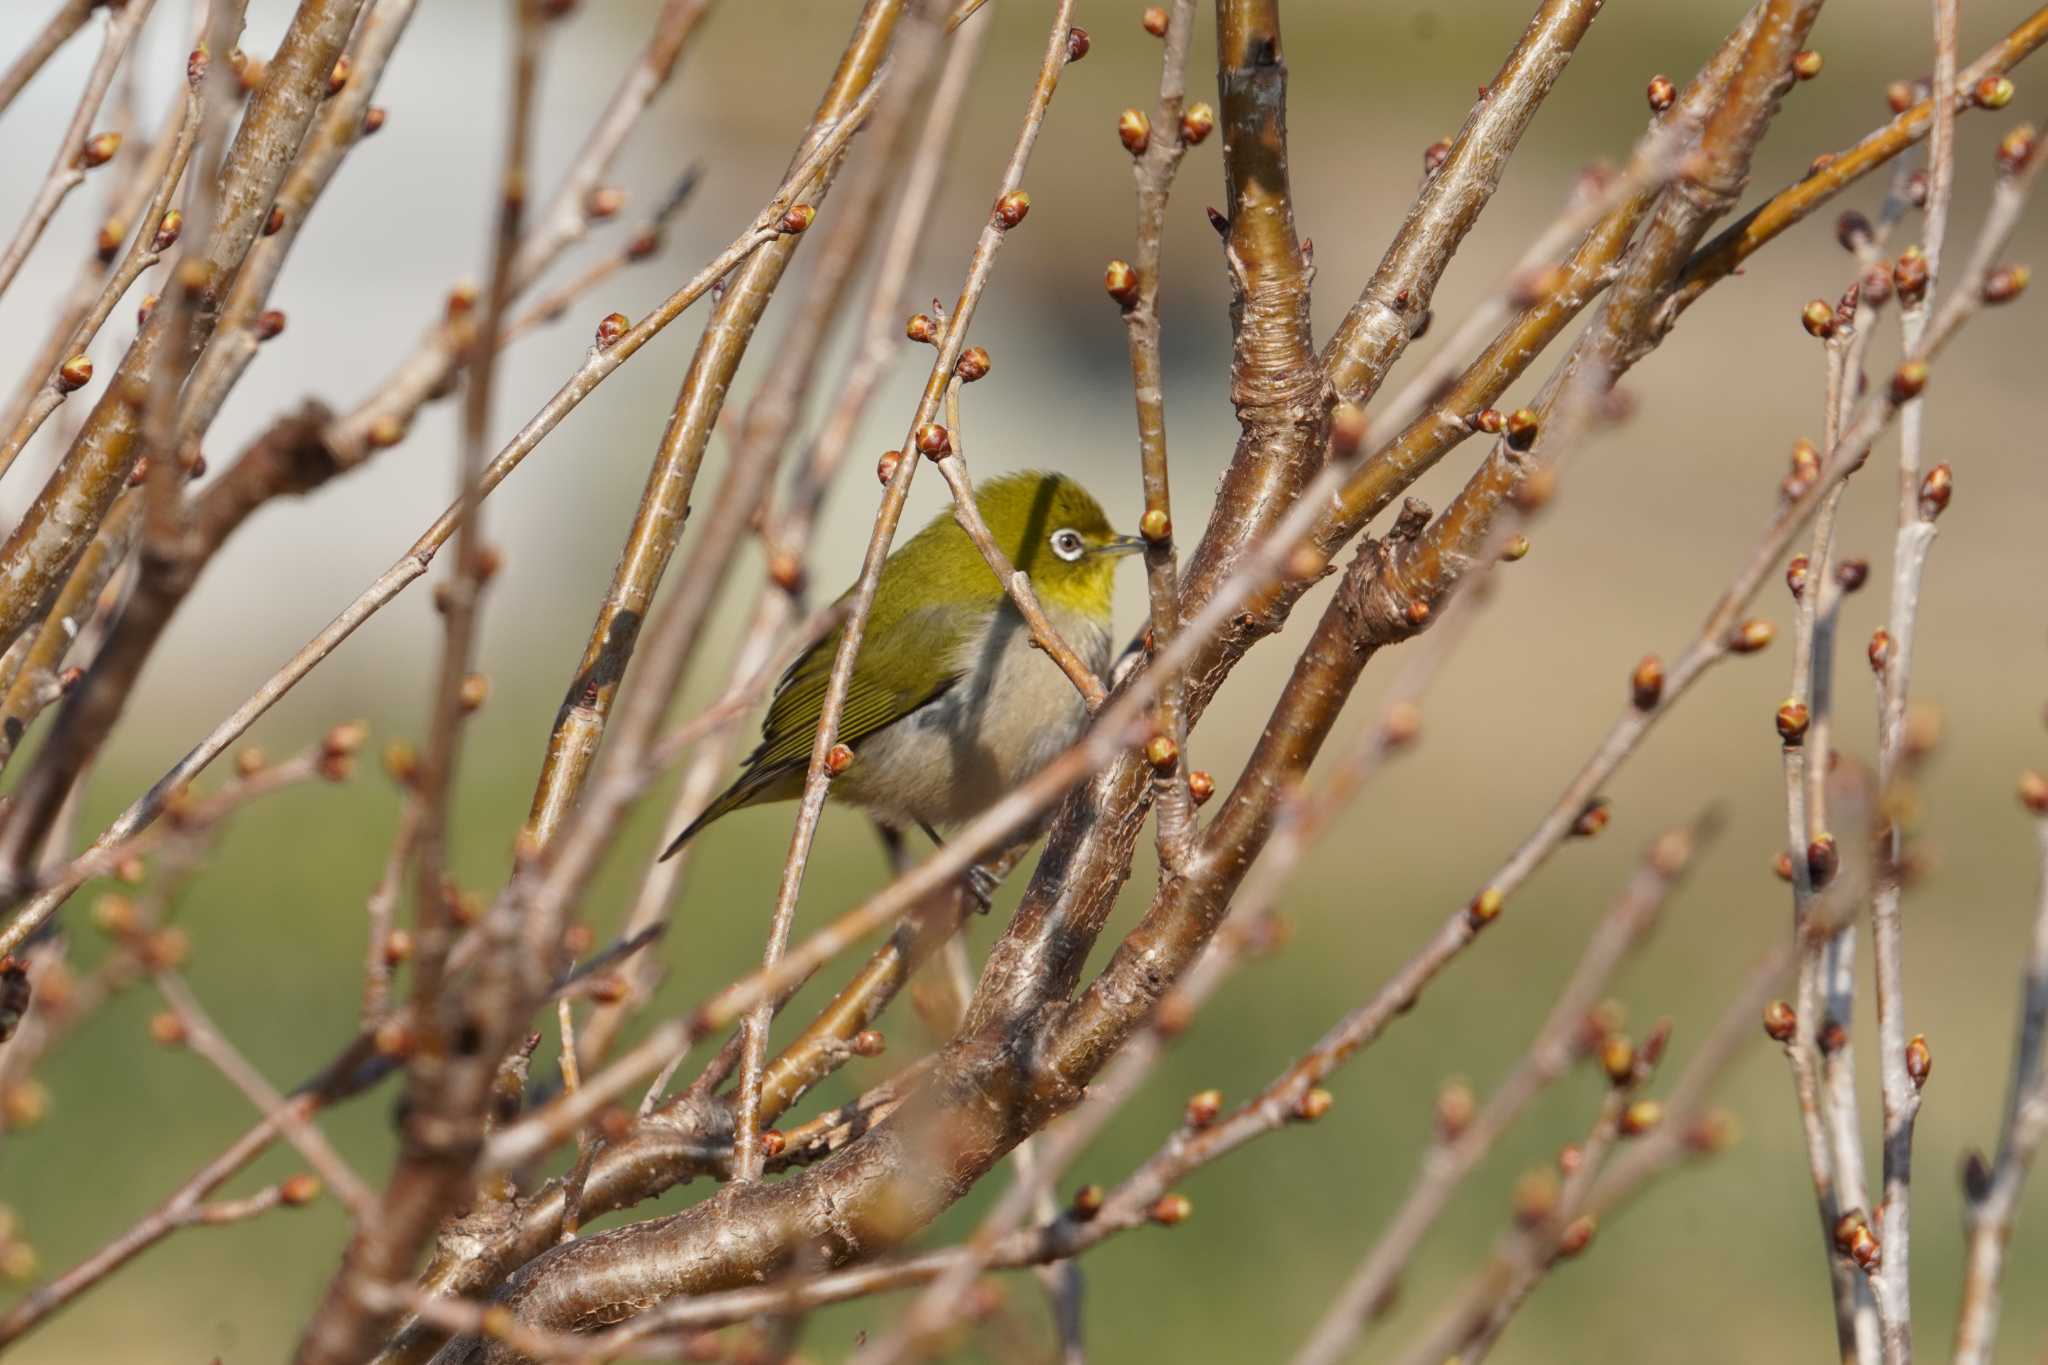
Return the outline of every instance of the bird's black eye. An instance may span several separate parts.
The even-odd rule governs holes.
[[[1050,539],[1053,550],[1061,559],[1070,562],[1076,561],[1081,558],[1086,548],[1085,542],[1079,533],[1071,529],[1064,528],[1055,532]]]

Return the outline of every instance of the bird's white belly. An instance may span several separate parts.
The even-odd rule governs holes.
[[[941,698],[862,742],[854,765],[836,782],[837,794],[893,824],[956,825],[989,806],[1069,746],[1084,727],[1088,715],[1079,693],[1049,657],[1033,646],[1020,616],[1007,604],[955,662],[964,675]],[[1083,615],[1047,610],[1056,629],[1099,676],[1107,670],[1110,648],[1109,631]]]

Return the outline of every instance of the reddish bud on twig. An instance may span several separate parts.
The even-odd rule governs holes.
[[[1739,1130],[1734,1115],[1726,1110],[1716,1108],[1699,1117],[1684,1135],[1688,1149],[1699,1155],[1713,1155],[1726,1151],[1739,1140]]]
[[[1186,1196],[1178,1193],[1170,1193],[1160,1197],[1148,1210],[1148,1216],[1152,1222],[1165,1226],[1174,1226],[1186,1221],[1192,1215],[1192,1203]]]
[[[1536,1226],[1547,1220],[1555,1211],[1561,1192],[1557,1175],[1546,1166],[1525,1171],[1516,1181],[1511,1196],[1511,1206],[1516,1221],[1525,1226]]]
[[[1802,743],[1810,721],[1810,714],[1807,705],[1795,699],[1791,699],[1781,704],[1776,713],[1776,729],[1787,746],[1796,746]]]
[[[1759,619],[1752,619],[1744,622],[1733,630],[1728,638],[1728,647],[1733,653],[1746,655],[1758,652],[1769,646],[1775,635],[1775,629],[1769,622]]]
[[[1573,837],[1587,838],[1595,836],[1604,830],[1610,819],[1610,804],[1605,797],[1590,800],[1576,818],[1571,830]]]
[[[1978,107],[1990,110],[2002,109],[2009,104],[2015,92],[2014,84],[2008,77],[2001,75],[1989,75],[1980,80],[1971,91],[1972,100]]]
[[[801,593],[806,581],[806,574],[802,561],[788,551],[777,551],[770,555],[767,568],[770,580],[781,591],[791,594]]]
[[[1163,7],[1155,5],[1146,7],[1141,16],[1141,23],[1146,32],[1155,37],[1164,37],[1168,31],[1169,23],[1168,14]]]
[[[1953,476],[1951,466],[1945,462],[1936,464],[1923,478],[1919,490],[1918,504],[1920,517],[1924,521],[1932,522],[1946,510],[1951,500],[1953,488]]]
[[[1781,999],[1769,1002],[1763,1013],[1763,1026],[1768,1036],[1781,1043],[1788,1042],[1794,1037],[1797,1025],[1797,1017],[1792,1005]]]
[[[148,1023],[148,1031],[152,1040],[162,1046],[170,1047],[183,1045],[188,1039],[188,1031],[184,1022],[178,1015],[170,1011],[162,1011],[152,1016]]]
[[[1836,841],[1831,834],[1823,833],[1813,839],[1807,847],[1806,859],[1810,880],[1816,890],[1831,882],[1839,868],[1839,854]]]
[[[1855,253],[1872,244],[1875,238],[1874,230],[1867,216],[1857,210],[1852,209],[1843,212],[1838,218],[1836,226],[1837,241],[1846,250]]]
[[[281,206],[273,206],[268,215],[260,234],[266,237],[275,235],[282,230],[286,223],[286,214]]]
[[[160,299],[157,294],[147,294],[143,299],[137,311],[138,326],[146,326],[148,321]]]
[[[600,319],[595,332],[595,345],[600,350],[608,349],[620,339],[630,328],[630,320],[624,313],[612,312]]]
[[[1659,74],[1652,77],[1646,88],[1646,96],[1649,106],[1653,113],[1661,113],[1669,109],[1675,101],[1678,93],[1674,82],[1665,75]]]
[[[60,393],[71,393],[83,387],[91,381],[94,372],[92,362],[88,356],[81,354],[72,357],[61,364],[57,374],[56,387]]]
[[[1130,307],[1138,300],[1139,282],[1134,268],[1126,261],[1114,259],[1105,267],[1104,286],[1107,293],[1122,306]]]
[[[104,265],[111,265],[119,253],[126,230],[125,224],[118,218],[110,218],[100,227],[96,239],[96,257]]]
[[[1840,1215],[1836,1221],[1832,1232],[1834,1243],[1837,1249],[1845,1253],[1849,1252],[1853,1246],[1859,1230],[1867,1230],[1867,1217],[1860,1209],[1853,1209]]]
[[[238,776],[246,779],[263,771],[267,766],[267,758],[262,748],[251,746],[238,751],[235,760],[235,768]]]
[[[1321,1087],[1312,1087],[1300,1096],[1293,1107],[1292,1118],[1300,1122],[1314,1122],[1325,1116],[1334,1103],[1331,1092]]]
[[[1903,404],[1919,397],[1924,390],[1929,376],[1929,368],[1924,361],[1910,360],[1901,364],[1894,373],[1889,384],[1889,397],[1894,404]]]
[[[1507,416],[1505,423],[1505,437],[1510,448],[1516,451],[1526,451],[1533,446],[1539,431],[1539,420],[1536,413],[1527,408],[1519,408]]]
[[[92,136],[83,144],[77,159],[79,166],[88,169],[96,168],[112,160],[118,152],[123,138],[119,132],[107,131]]]
[[[1810,563],[1807,555],[1796,555],[1789,561],[1785,575],[1787,586],[1795,600],[1802,597],[1809,579]]]
[[[1004,229],[1014,228],[1024,220],[1030,211],[1031,201],[1029,194],[1021,189],[1004,194],[996,202],[993,212],[994,220]]]
[[[1888,108],[1895,114],[1903,113],[1917,102],[1916,93],[1912,84],[1905,81],[1892,81],[1886,86],[1886,100]]]
[[[1169,516],[1163,509],[1153,508],[1147,510],[1141,517],[1139,529],[1142,537],[1152,544],[1161,545],[1170,542],[1172,533],[1172,524]]]
[[[1996,305],[2009,302],[2023,292],[2030,281],[2031,273],[2027,265],[2000,267],[1987,274],[1981,287],[1981,297],[1986,304]]]
[[[1502,549],[1499,557],[1501,562],[1510,563],[1518,562],[1528,554],[1532,544],[1526,535],[1518,533],[1510,537]]]
[[[1505,426],[1505,420],[1502,414],[1496,409],[1489,407],[1481,410],[1470,419],[1471,423],[1477,430],[1486,434],[1499,434]]]
[[[1069,1205],[1069,1212],[1077,1221],[1086,1222],[1098,1215],[1106,1200],[1106,1192],[1103,1186],[1096,1184],[1089,1184],[1081,1187],[1076,1191]]]
[[[865,1058],[875,1058],[883,1055],[886,1050],[886,1039],[882,1032],[872,1029],[865,1029],[855,1034],[850,1041],[851,1050],[858,1056]]]
[[[329,96],[340,93],[347,85],[350,78],[351,62],[345,54],[337,58],[330,72],[327,87]]]
[[[1198,1130],[1211,1126],[1220,1115],[1223,1103],[1222,1093],[1214,1088],[1198,1092],[1189,1098],[1184,1109],[1184,1122],[1186,1127]]]
[[[592,188],[585,196],[583,207],[586,218],[592,221],[602,221],[612,218],[623,209],[627,201],[626,191],[618,186],[602,185]]]
[[[1183,141],[1188,145],[1198,145],[1207,139],[1215,127],[1215,114],[1212,106],[1204,102],[1197,102],[1188,106],[1182,116],[1181,131]]]
[[[974,383],[987,376],[991,368],[991,360],[988,352],[985,348],[977,346],[968,349],[960,356],[955,368],[956,375],[965,383]]]
[[[1836,568],[1836,581],[1844,593],[1853,593],[1861,589],[1869,578],[1869,561],[1859,558],[1850,558],[1842,561]]]
[[[1367,435],[1367,417],[1363,407],[1341,400],[1332,407],[1330,422],[1330,437],[1333,456],[1347,458],[1356,453]]]
[[[905,324],[905,335],[912,341],[928,344],[937,344],[940,336],[940,329],[932,317],[924,312],[912,314]]]
[[[388,118],[387,110],[380,106],[372,106],[365,111],[360,133],[365,137],[373,135],[384,127]]]
[[[1132,155],[1141,155],[1149,148],[1150,124],[1148,116],[1136,108],[1126,108],[1120,115],[1118,121],[1118,136],[1125,147]]]
[[[1853,1236],[1849,1252],[1860,1268],[1869,1273],[1874,1273],[1880,1268],[1882,1261],[1881,1246],[1867,1225],[1859,1225]]]
[[[1892,641],[1888,631],[1881,628],[1873,632],[1867,650],[1868,662],[1873,672],[1882,675],[1889,663],[1892,652]]]
[[[851,765],[854,760],[854,751],[844,742],[834,744],[825,757],[825,769],[831,776],[837,776],[845,772]]]
[[[400,964],[412,957],[415,945],[412,935],[405,929],[399,928],[391,931],[384,940],[381,951],[384,962],[391,967]]]
[[[1403,699],[1394,703],[1387,708],[1381,730],[1382,740],[1390,748],[1401,748],[1413,742],[1419,734],[1422,723],[1422,710],[1415,702]]]
[[[1907,247],[1892,266],[1892,285],[1902,305],[1913,306],[1923,298],[1929,282],[1929,270],[1924,256],[1917,247]]]
[[[488,699],[490,687],[488,678],[483,673],[472,673],[465,676],[459,684],[457,698],[460,709],[466,714],[471,714],[480,709]]]
[[[318,1198],[322,1190],[322,1183],[317,1177],[308,1173],[299,1173],[284,1180],[277,1186],[280,1205],[288,1207],[302,1207],[311,1203]]]
[[[1619,1125],[1621,1135],[1630,1137],[1645,1135],[1661,1125],[1664,1113],[1662,1104],[1656,1100],[1644,1099],[1631,1103],[1623,1112]]]
[[[1647,711],[1657,706],[1661,700],[1664,683],[1664,671],[1659,657],[1652,654],[1644,656],[1631,675],[1631,688],[1633,704],[1637,709]]]
[[[1466,1082],[1457,1077],[1447,1081],[1439,1090],[1435,1105],[1435,1121],[1438,1134],[1444,1142],[1454,1141],[1466,1131],[1477,1116],[1478,1106],[1476,1095]]]
[[[878,481],[884,485],[890,484],[901,463],[902,451],[891,450],[886,452],[878,459],[876,470]]]
[[[184,215],[178,209],[170,209],[162,218],[153,239],[153,249],[159,252],[167,250],[177,242],[180,236],[184,222]]]
[[[115,893],[101,896],[92,906],[92,918],[96,928],[112,937],[125,937],[136,930],[136,916],[134,902],[127,896]]]
[[[286,326],[286,316],[281,310],[270,309],[261,313],[252,326],[252,331],[259,342],[267,341],[281,334]]]
[[[1213,777],[1205,770],[1195,770],[1189,773],[1188,782],[1190,794],[1197,807],[1205,804],[1213,796],[1215,789]]]
[[[1505,896],[1497,887],[1488,887],[1476,896],[1467,906],[1467,915],[1474,928],[1483,927],[1498,918],[1505,906]]]
[[[2019,799],[2025,808],[2036,815],[2048,815],[2048,777],[2035,770],[2027,770],[2022,773],[2018,786]]]
[[[1162,771],[1170,770],[1178,760],[1178,746],[1171,736],[1162,734],[1153,736],[1145,745],[1144,752],[1148,763],[1156,770]]]
[[[1450,138],[1441,138],[1427,146],[1423,154],[1424,169],[1426,177],[1435,175],[1447,160],[1452,144]]]
[[[778,1129],[770,1128],[760,1132],[760,1146],[763,1157],[771,1159],[780,1155],[786,1146],[786,1136]]]
[[[1081,61],[1087,54],[1091,45],[1089,34],[1084,28],[1073,26],[1068,31],[1066,59],[1069,63]]]
[[[950,435],[945,426],[934,421],[919,425],[915,433],[915,444],[918,451],[933,460],[941,460],[952,453]]]
[[[1792,60],[1791,69],[1795,79],[1803,82],[1817,77],[1823,69],[1823,59],[1821,54],[1816,51],[1810,49],[1797,52]]]
[[[1835,309],[1823,299],[1816,298],[1805,305],[1801,316],[1802,326],[1814,337],[1824,339],[1832,337],[1836,330]]]
[[[1634,1078],[1636,1057],[1634,1047],[1626,1036],[1616,1033],[1608,1036],[1602,1043],[1599,1050],[1600,1065],[1610,1081],[1617,1086],[1629,1084]]]
[[[1591,1214],[1578,1216],[1568,1224],[1558,1238],[1557,1252],[1560,1257],[1570,1259],[1582,1254],[1593,1239],[1597,1226],[1597,1221]]]
[[[783,214],[778,224],[779,231],[784,234],[792,235],[804,233],[816,220],[816,208],[809,204],[795,204]]]
[[[1924,1036],[1916,1034],[1908,1043],[1905,1050],[1905,1065],[1908,1076],[1916,1090],[1924,1088],[1931,1072],[1931,1052]]]
[[[2038,138],[2033,126],[2023,124],[2009,131],[2000,141],[1996,150],[1996,161],[2001,171],[2007,175],[2017,175],[2026,169],[2031,162],[2038,146]]]

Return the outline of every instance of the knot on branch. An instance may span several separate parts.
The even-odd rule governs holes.
[[[319,400],[308,399],[295,411],[278,418],[241,452],[231,467],[197,499],[194,522],[203,551],[210,554],[255,509],[274,497],[300,496],[313,491],[346,467],[324,435],[335,414]]]
[[[1432,513],[1427,504],[1410,496],[1385,538],[1367,541],[1354,558],[1338,588],[1336,602],[1348,624],[1348,638],[1352,648],[1362,653],[1395,643],[1420,633],[1431,623],[1435,594],[1416,588],[1406,570]]]

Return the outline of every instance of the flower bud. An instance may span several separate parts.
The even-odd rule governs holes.
[[[1331,1092],[1321,1087],[1312,1087],[1301,1095],[1294,1104],[1292,1112],[1293,1119],[1300,1122],[1315,1122],[1328,1113],[1334,1101]]]
[[[1648,105],[1653,113],[1661,113],[1669,109],[1675,101],[1678,93],[1674,82],[1664,74],[1655,75],[1649,82],[1646,91]]]
[[[792,206],[782,216],[778,224],[778,230],[784,235],[794,235],[803,233],[815,222],[816,210],[813,205],[800,203]]]
[[[163,1047],[180,1046],[188,1040],[188,1031],[184,1022],[176,1013],[166,1010],[153,1015],[148,1022],[148,1031],[152,1041]]]
[[[1186,1221],[1192,1215],[1192,1203],[1186,1196],[1178,1193],[1168,1193],[1155,1201],[1148,1211],[1149,1220],[1162,1226],[1174,1226]]]
[[[1664,1112],[1661,1102],[1650,1099],[1642,1099],[1629,1104],[1623,1112],[1619,1125],[1621,1135],[1630,1137],[1643,1135],[1652,1131],[1661,1124]]]
[[[1508,415],[1505,422],[1505,437],[1510,448],[1516,451],[1526,451],[1533,446],[1539,431],[1539,420],[1536,413],[1527,408],[1521,408]]]
[[[1802,743],[1810,722],[1810,712],[1806,704],[1795,699],[1788,699],[1778,709],[1776,715],[1776,728],[1786,746],[1796,746]]]
[[[1859,558],[1850,558],[1842,561],[1836,568],[1836,581],[1844,593],[1853,593],[1861,589],[1869,579],[1869,561]]]
[[[1807,845],[1806,858],[1810,881],[1816,890],[1831,882],[1839,867],[1839,854],[1836,841],[1831,834],[1823,833],[1816,837]]]
[[[1213,777],[1205,770],[1193,770],[1188,777],[1189,792],[1197,808],[1203,805],[1213,796],[1215,788]]]
[[[153,239],[153,249],[158,252],[166,251],[178,241],[184,224],[184,215],[178,209],[171,209],[163,215]]]
[[[1923,1089],[1931,1072],[1931,1052],[1924,1036],[1916,1034],[1908,1043],[1905,1050],[1905,1065],[1908,1076],[1916,1090]]]
[[[1356,453],[1361,446],[1367,433],[1367,418],[1364,409],[1348,401],[1340,401],[1332,407],[1330,421],[1330,438],[1332,453],[1336,458],[1347,458]]]
[[[1587,803],[1575,820],[1570,832],[1573,837],[1588,838],[1598,835],[1607,825],[1611,817],[1610,804],[1606,798],[1595,798]]]
[[[1647,711],[1655,708],[1661,700],[1664,684],[1664,671],[1658,655],[1645,655],[1631,675],[1631,689],[1633,705],[1640,710]]]
[[[361,127],[361,135],[367,137],[375,134],[385,126],[388,118],[387,110],[381,106],[371,106],[365,112]]]
[[[88,138],[82,147],[78,157],[78,164],[85,169],[96,168],[112,160],[118,152],[122,141],[122,135],[115,131],[105,131]]]
[[[1781,999],[1769,1002],[1763,1013],[1763,1026],[1768,1036],[1781,1043],[1788,1042],[1794,1037],[1797,1026],[1797,1017],[1792,1005]]]
[[[1129,307],[1136,303],[1139,293],[1139,282],[1135,270],[1128,262],[1118,259],[1110,261],[1105,271],[1104,284],[1106,292],[1121,305]]]
[[[1599,1050],[1600,1065],[1610,1081],[1617,1086],[1629,1084],[1635,1077],[1635,1050],[1627,1036],[1616,1033],[1608,1036],[1602,1043]]]
[[[1144,750],[1147,761],[1155,770],[1164,771],[1171,769],[1178,760],[1178,747],[1174,739],[1169,735],[1161,734],[1152,737],[1146,744]]]
[[[1889,395],[1893,404],[1903,404],[1919,397],[1924,390],[1929,376],[1929,368],[1924,361],[1910,360],[1901,364],[1894,373],[1889,384]]]
[[[1447,160],[1452,146],[1451,139],[1442,138],[1428,145],[1423,152],[1424,173],[1426,177],[1435,175]]]
[[[1752,619],[1742,623],[1731,632],[1727,643],[1731,652],[1744,655],[1760,652],[1774,640],[1775,630],[1771,623],[1758,619]]]
[[[1213,107],[1205,102],[1197,102],[1188,106],[1181,118],[1181,131],[1183,142],[1188,145],[1199,145],[1209,137],[1215,127],[1215,113]]]
[[[488,698],[490,688],[487,676],[481,673],[470,673],[461,680],[457,694],[458,705],[463,713],[472,714],[482,708]]]
[[[1823,66],[1823,56],[1816,51],[1808,49],[1796,53],[1792,59],[1791,70],[1796,80],[1804,82],[1815,78],[1821,73]]]
[[[1817,338],[1826,339],[1833,336],[1836,329],[1834,308],[1825,300],[1816,298],[1804,306],[1801,317],[1802,324],[1809,334]]]
[[[950,434],[944,425],[934,422],[928,422],[919,426],[915,433],[915,444],[918,451],[934,461],[941,460],[952,453]]]
[[[852,1051],[858,1056],[870,1059],[884,1055],[886,1048],[886,1039],[882,1032],[872,1029],[865,1029],[855,1034],[849,1044]]]
[[[2031,271],[2026,265],[2000,267],[1985,275],[1981,288],[1981,297],[1986,304],[1995,305],[2009,302],[2023,292],[2030,281]]]
[[[351,62],[346,54],[338,56],[330,71],[326,89],[330,96],[338,94],[347,86],[350,78]]]
[[[1892,643],[1890,633],[1884,629],[1880,628],[1873,632],[1867,650],[1867,659],[1874,674],[1882,675],[1889,663],[1892,653]]]
[[[1995,110],[2004,108],[2011,100],[2015,92],[2013,82],[2005,75],[1987,75],[1976,84],[1971,93],[1973,102],[1980,108]]]
[[[598,350],[608,349],[620,339],[631,327],[630,319],[624,313],[612,312],[600,319],[595,332],[595,344]]]
[[[1091,1220],[1099,1213],[1106,1200],[1106,1192],[1103,1186],[1096,1184],[1088,1184],[1077,1189],[1069,1205],[1069,1213],[1076,1221],[1085,1222]]]
[[[317,1177],[307,1173],[299,1173],[288,1178],[277,1185],[279,1202],[286,1207],[302,1207],[311,1203],[318,1198],[322,1190],[322,1183]]]
[[[1794,599],[1798,600],[1803,596],[1810,574],[1810,561],[1807,555],[1796,555],[1789,561],[1786,572],[1786,583]]]
[[[1996,161],[2001,171],[2008,176],[2017,175],[2026,169],[2031,162],[2038,147],[2038,135],[2031,125],[2022,124],[2008,132],[2000,141],[1996,150]]]
[[[55,387],[62,393],[71,393],[83,387],[91,381],[94,371],[90,358],[83,353],[67,359],[59,368]]]
[[[1576,1218],[1560,1233],[1557,1248],[1558,1256],[1569,1259],[1582,1254],[1593,1239],[1598,1224],[1593,1215],[1587,1214]]]
[[[1951,466],[1944,462],[1936,465],[1923,477],[1919,491],[1918,504],[1920,517],[1923,521],[1932,522],[1946,510],[1952,497],[1953,479]]]
[[[2018,786],[2019,798],[2026,809],[2037,815],[2048,815],[2048,777],[2035,770],[2027,770],[2022,773]]]
[[[1091,45],[1090,36],[1084,28],[1074,26],[1069,29],[1067,39],[1066,60],[1070,63],[1077,62],[1086,57]]]
[[[586,195],[583,202],[583,213],[589,221],[604,221],[616,216],[624,207],[627,201],[626,192],[620,187],[609,185],[600,185],[592,188]]]
[[[1141,517],[1139,529],[1142,537],[1154,545],[1170,543],[1172,532],[1172,524],[1169,516],[1164,509],[1155,507],[1147,510]]]
[[[885,451],[878,460],[876,470],[878,481],[885,486],[891,483],[900,465],[903,452],[896,450]]]
[[[1518,562],[1527,555],[1531,547],[1531,543],[1526,535],[1518,533],[1510,537],[1502,549],[1500,555],[1501,562],[1510,563]]]
[[[1467,907],[1467,916],[1474,928],[1483,927],[1498,918],[1504,908],[1505,902],[1504,894],[1496,887],[1488,887],[1476,896]]]
[[[828,774],[835,776],[842,774],[849,768],[854,760],[854,751],[844,742],[834,744],[826,754],[824,767]]]
[[[1439,1090],[1434,1107],[1437,1132],[1442,1141],[1453,1142],[1469,1129],[1478,1112],[1477,1098],[1471,1087],[1462,1079],[1454,1078],[1447,1081]]]
[[[1149,147],[1150,125],[1148,116],[1137,108],[1125,108],[1118,118],[1118,135],[1126,149],[1133,155],[1142,155]]]
[[[985,377],[990,372],[991,362],[989,354],[985,348],[977,346],[968,349],[961,355],[955,367],[955,373],[965,383],[974,383]]]
[[[268,341],[281,334],[286,326],[286,316],[281,310],[270,309],[260,314],[251,328],[258,342]]]
[[[1155,5],[1146,7],[1141,16],[1141,24],[1145,31],[1155,37],[1164,37],[1168,30],[1169,23],[1168,14],[1162,6]]]
[[[1186,1127],[1197,1130],[1209,1127],[1220,1115],[1223,1103],[1222,1093],[1214,1088],[1195,1093],[1187,1102],[1184,1111],[1184,1122]]]
[[[1562,1192],[1556,1174],[1546,1166],[1525,1171],[1517,1180],[1511,1193],[1511,1207],[1516,1221],[1524,1226],[1537,1226],[1553,1215]]]
[[[1029,194],[1021,189],[1006,193],[997,200],[993,212],[994,220],[1004,229],[1014,228],[1022,222],[1029,213],[1031,202]]]

